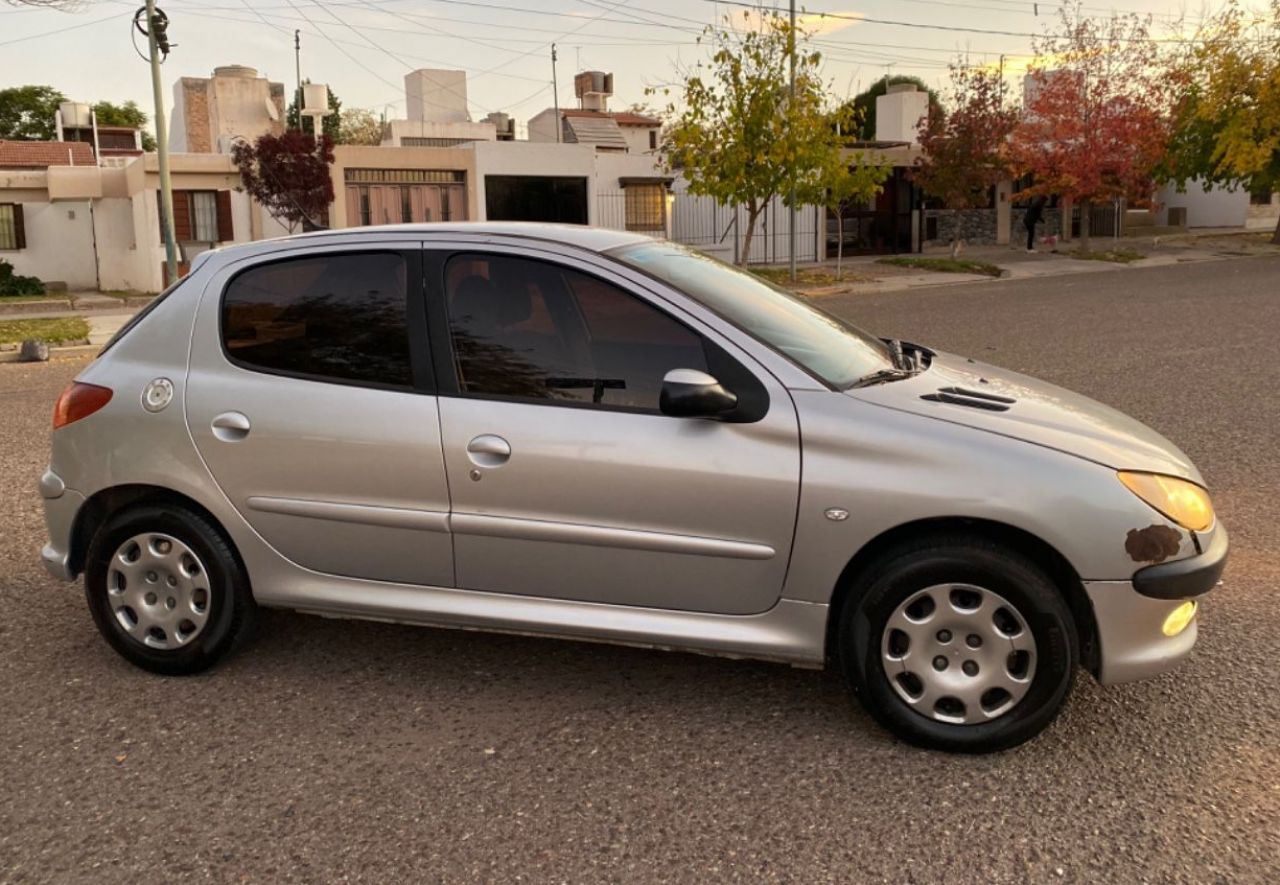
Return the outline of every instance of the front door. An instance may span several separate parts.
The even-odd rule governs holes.
[[[305,256],[236,264],[216,276],[205,291],[197,317],[185,403],[190,433],[216,482],[246,521],[283,556],[304,568],[341,576],[426,585],[453,586],[453,563],[447,520],[448,498],[422,306],[421,244],[407,243],[401,248],[312,250]]]
[[[779,598],[788,563],[796,514],[800,467],[797,419],[789,395],[774,379],[717,335],[628,289],[624,279],[587,265],[488,251],[428,254],[428,294],[442,395],[440,402],[444,455],[452,498],[451,516],[458,587],[475,590],[688,611],[746,614],[768,610]],[[739,394],[745,411],[739,423],[668,417],[657,410],[663,375],[676,367],[712,372]]]

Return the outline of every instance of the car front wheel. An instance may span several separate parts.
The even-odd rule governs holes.
[[[839,628],[839,651],[845,674],[869,712],[895,735],[914,744],[948,751],[978,753],[1008,749],[1037,735],[1051,723],[1070,693],[1078,658],[1078,638],[1070,610],[1060,590],[1041,568],[1021,554],[978,537],[924,538],[889,551],[859,577]]]

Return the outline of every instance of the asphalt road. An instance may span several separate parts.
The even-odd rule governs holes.
[[[1203,609],[1200,646],[1186,667],[1153,681],[1103,690],[1085,675],[1060,720],[1037,741],[996,757],[953,758],[898,745],[850,702],[836,676],[770,665],[570,643],[271,614],[254,645],[204,677],[166,680],[128,667],[95,634],[79,591],[48,579],[36,562],[44,528],[34,483],[44,463],[51,401],[81,363],[0,367],[0,767],[0,881],[533,881],[1064,882],[1274,882],[1280,853],[1280,589],[1280,483],[1280,258],[1222,262],[1021,282],[996,282],[829,301],[870,329],[977,356],[1075,388],[1138,416],[1180,444],[1201,465],[1235,544],[1225,583]]]

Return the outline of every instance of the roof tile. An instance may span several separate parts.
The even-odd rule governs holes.
[[[0,168],[46,168],[50,166],[96,166],[92,145],[83,142],[33,141],[22,141],[0,140]]]

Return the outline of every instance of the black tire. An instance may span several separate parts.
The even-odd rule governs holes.
[[[838,626],[838,655],[847,680],[870,714],[884,727],[903,740],[925,748],[964,753],[989,753],[1014,747],[1040,734],[1054,719],[1070,694],[1079,658],[1078,634],[1067,601],[1046,572],[1025,556],[979,536],[951,535],[917,539],[892,549],[857,576]],[[989,589],[1016,607],[1027,623],[1036,644],[1036,667],[1027,692],[1010,710],[989,721],[970,724],[953,724],[936,720],[912,708],[893,688],[882,661],[881,642],[887,622],[898,607],[924,588],[947,583],[971,584]]]
[[[143,669],[166,675],[189,675],[205,671],[250,634],[257,614],[246,573],[226,538],[208,519],[180,506],[146,504],[130,507],[108,517],[94,537],[88,552],[85,570],[85,593],[94,622],[108,643],[127,660]],[[115,616],[107,591],[110,559],[127,540],[144,533],[159,533],[180,541],[196,554],[208,579],[207,619],[199,633],[185,646],[168,649],[152,648],[130,635]]]

